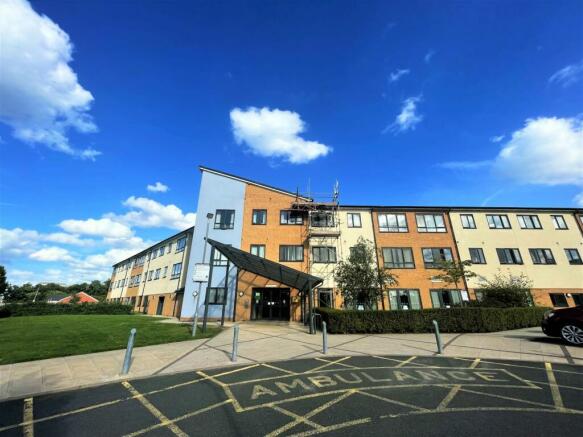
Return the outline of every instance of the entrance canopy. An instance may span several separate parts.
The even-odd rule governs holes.
[[[209,244],[223,255],[238,268],[272,280],[304,292],[321,284],[323,280],[317,277],[263,258],[211,239],[206,239]]]

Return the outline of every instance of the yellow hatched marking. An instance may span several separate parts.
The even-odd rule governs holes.
[[[456,383],[451,389],[446,396],[437,407],[437,410],[445,410],[460,390],[462,385]],[[480,358],[477,358],[470,364],[469,368],[472,369],[476,368],[480,362]]]
[[[415,358],[416,360],[417,356],[413,356],[408,359],[404,361],[403,361],[394,367],[399,368],[405,366],[405,365],[411,363]]]
[[[359,367],[341,362],[334,363],[344,367],[355,369],[356,369]],[[314,359],[325,363],[332,363],[332,361],[321,358],[319,357],[314,358]],[[350,357],[344,357],[346,359]]]
[[[234,408],[236,412],[240,412],[244,411],[240,404],[234,395],[229,387],[229,385],[218,380],[213,376],[208,375],[201,371],[198,371],[197,374],[198,374],[222,387],[224,391],[228,398],[232,401]]]
[[[394,404],[417,410],[428,410],[425,408],[421,407],[411,404],[398,401],[388,398],[381,396],[368,392],[359,390],[358,393],[366,396]]]
[[[33,397],[24,399],[23,410],[23,433],[24,437],[34,437],[34,431],[33,408]]]
[[[298,375],[298,373],[296,372],[281,368],[270,364],[264,363],[262,364],[260,364],[264,367],[283,372],[292,375]]]
[[[343,357],[339,359],[333,361],[329,361],[318,358],[315,358],[321,361],[326,361],[326,364],[317,367],[309,370],[303,373],[308,373],[318,371],[323,369],[332,365],[341,363],[341,362],[350,358],[350,356],[346,356],[348,357]]]
[[[278,405],[274,405],[269,408],[273,408],[272,409],[295,419],[301,423],[303,423],[316,429],[320,429],[324,428],[323,426],[316,423],[302,416],[285,409]]]
[[[368,418],[359,419],[345,422],[325,427],[320,430],[315,430],[294,434],[289,437],[305,437],[322,433],[338,430],[362,424],[371,422],[372,418],[368,417]]]
[[[402,363],[403,361],[398,359],[386,357],[375,355],[371,355],[371,357],[384,360],[393,362]],[[412,360],[413,358],[417,358],[417,356],[413,357],[411,357],[404,361],[408,361],[411,364],[415,366],[425,367],[429,367],[428,366],[424,364],[416,363],[409,361]]]
[[[500,395],[482,392],[465,388],[462,388],[461,391],[485,396],[490,397],[519,402],[528,404],[550,408],[553,406],[543,403],[516,398]],[[571,412],[577,412],[580,410],[570,409],[565,409],[565,411],[569,410]]]
[[[122,385],[132,393],[135,397],[155,418],[159,420],[161,425],[166,427],[176,435],[180,437],[188,437],[188,434],[187,434],[171,421],[159,410],[152,404],[141,394],[127,381],[123,381]]]
[[[545,367],[554,404],[556,409],[561,410],[565,409],[563,401],[560,392],[553,370],[551,363],[545,361]]]
[[[236,373],[253,368],[260,366],[260,364],[253,364],[244,367],[235,369],[233,370],[227,371],[214,375],[212,375],[213,378],[217,378],[218,377]]]

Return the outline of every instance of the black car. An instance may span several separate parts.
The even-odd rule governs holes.
[[[570,344],[574,345],[583,346],[583,306],[552,310],[545,313],[542,322],[542,330],[546,335],[554,337],[560,337]]]

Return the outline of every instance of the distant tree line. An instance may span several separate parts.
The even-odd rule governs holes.
[[[7,283],[5,267],[0,265],[0,296],[3,297],[4,302],[45,302],[49,296],[60,294],[64,295],[69,295],[83,291],[101,301],[105,300],[110,284],[110,279],[104,281],[94,280],[90,282],[83,282],[66,286],[55,283],[41,283],[35,284],[29,283],[25,283],[19,286]]]

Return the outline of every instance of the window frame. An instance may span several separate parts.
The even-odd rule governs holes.
[[[347,227],[350,228],[362,228],[362,222],[361,213],[347,213]],[[358,217],[358,226],[354,225],[354,217]]]
[[[176,242],[176,249],[175,253],[178,253],[184,251],[186,247],[187,237],[185,236],[182,237],[177,239]],[[180,243],[184,242],[183,243],[183,244]]]
[[[391,311],[400,311],[419,310],[423,310],[423,304],[421,298],[420,289],[404,288],[392,288],[387,290],[388,291],[387,295],[389,303],[389,307]],[[412,301],[410,297],[412,293],[417,293],[417,300],[419,304],[419,308],[414,308],[411,304]],[[403,308],[403,304],[400,298],[402,295],[406,295],[409,302],[409,308]],[[395,297],[397,304],[397,308],[393,308],[391,297],[391,293],[395,293]]]
[[[473,214],[460,214],[460,220],[463,229],[477,229],[475,221]],[[468,219],[468,224],[470,224],[470,226],[466,226],[464,222],[464,218]]]
[[[267,223],[267,209],[253,209],[252,212],[252,225],[266,225]],[[256,213],[262,213],[263,215],[263,219],[264,219],[262,223],[256,221]]]
[[[383,260],[383,267],[387,269],[416,269],[415,260],[412,247],[382,247],[381,252]],[[403,262],[399,263],[394,262],[395,258],[394,255],[394,251],[400,251],[400,255]],[[390,251],[393,262],[390,263],[386,260],[385,251]],[[405,261],[405,251],[408,251],[410,253],[411,263]],[[393,264],[391,265],[387,264]]]
[[[208,305],[218,305],[222,306],[226,304],[227,299],[226,294],[227,296],[227,290],[223,287],[207,287],[205,294],[205,305],[206,303],[206,297],[209,297]],[[218,296],[221,299],[217,299]],[[214,295],[213,293],[214,290]]]
[[[502,265],[522,265],[524,264],[524,260],[520,251],[518,248],[496,248],[497,255],[500,263]],[[504,259],[508,261],[507,253],[504,251],[510,251],[512,260],[514,261],[516,257],[515,255],[518,254],[519,262],[505,262],[500,255],[504,253]]]
[[[504,230],[512,229],[512,227],[509,219],[507,214],[486,214],[486,218],[488,225],[489,229]],[[496,226],[495,219],[495,218],[499,218],[500,222],[502,226],[500,227]],[[492,218],[492,221],[490,221],[490,218]]]
[[[517,220],[519,224],[520,229],[527,230],[539,230],[543,229],[542,225],[539,218],[537,214],[517,214]],[[533,226],[529,226],[529,224],[532,225]]]
[[[444,288],[442,289],[430,289],[430,296],[433,309],[434,308],[441,308],[448,309],[457,305],[458,305],[453,297],[453,293],[457,293],[457,297],[459,298],[459,305],[463,305],[463,301],[461,291],[456,289],[448,289]],[[443,293],[447,293],[449,296],[450,304],[448,305],[444,302],[443,297]],[[437,299],[439,304],[437,307],[435,304],[434,293],[439,293]]]
[[[310,227],[321,228],[326,228],[335,227],[335,222],[336,222],[334,214],[332,211],[317,211],[309,215],[309,221]],[[323,225],[319,223],[315,224],[313,220],[317,216],[326,216],[325,223]]]
[[[415,220],[418,233],[447,233],[447,227],[444,215],[443,213],[415,213]],[[433,227],[428,226],[427,221],[427,217],[430,217],[433,222],[435,226]],[[439,218],[443,224],[443,226],[438,226],[436,218]],[[424,226],[420,226],[419,219],[422,219]]]
[[[176,263],[172,266],[170,278],[171,280],[180,278],[182,271],[182,262],[178,262],[180,263]],[[180,266],[178,268],[178,272],[175,272],[176,266]]]
[[[468,248],[470,256],[470,261],[474,264],[478,264],[480,265],[487,264],[483,248]],[[477,262],[474,261],[474,258],[472,254],[472,251],[478,251],[476,252],[478,255],[479,261]]]
[[[425,269],[439,269],[436,262],[434,255],[436,251],[443,251],[445,255],[446,250],[448,251],[451,259],[443,258],[444,261],[454,261],[453,254],[453,250],[449,247],[429,247],[427,248],[422,248],[422,256]],[[428,263],[425,258],[425,253],[426,249],[431,251],[433,262]]]
[[[565,248],[564,251],[567,258],[569,264],[572,265],[583,265],[583,260],[577,248]],[[573,252],[577,255],[576,258],[572,258],[570,254],[572,252]]]
[[[549,297],[553,306],[554,307],[561,308],[565,308],[569,307],[566,295],[565,293],[549,293]],[[564,301],[564,305],[562,301],[561,304],[556,304],[556,299],[559,298],[561,296]]]
[[[211,259],[211,263],[213,267],[223,267],[227,266],[229,262],[228,258],[219,251],[215,249],[213,253],[213,258]]]
[[[236,210],[232,209],[215,209],[215,217],[213,229],[220,230],[230,230],[234,229],[235,217]],[[228,225],[223,218],[226,213],[230,214],[230,219]]]
[[[532,261],[534,265],[555,265],[556,261],[553,254],[551,248],[529,248],[529,252]],[[549,257],[550,254],[550,259]]]
[[[377,221],[379,232],[384,233],[408,233],[409,231],[407,216],[405,213],[397,213],[377,212]],[[389,225],[389,216],[394,216],[395,218],[396,227]],[[405,224],[404,229],[399,223],[399,217],[403,217]],[[381,217],[383,217],[386,223],[386,227],[381,225]]]
[[[249,253],[250,253],[261,258],[265,258],[266,245],[264,244],[250,244],[250,249]],[[253,253],[253,248],[262,249],[263,255]],[[261,252],[261,251],[262,250],[258,251]]]
[[[280,210],[280,225],[289,226],[293,226],[304,225],[304,214],[303,214],[299,211],[284,209],[285,210]],[[291,221],[292,214],[296,216],[296,219],[293,221]],[[284,214],[288,214],[288,218],[284,222]],[[301,221],[299,222],[297,221],[298,217]]]
[[[279,261],[282,262],[303,262],[304,260],[304,249],[305,249],[303,245],[280,245],[279,248]],[[291,247],[295,248],[297,250],[301,247],[301,259],[288,260],[283,258],[282,255],[282,250],[286,249],[287,248],[291,248]],[[300,253],[299,251],[295,254]]]
[[[314,264],[332,264],[337,263],[337,254],[335,246],[312,246],[311,248],[312,260]],[[326,260],[322,260],[321,256],[322,252],[326,253]],[[334,260],[331,260],[330,254],[334,254],[333,255]],[[319,252],[318,257],[314,253]],[[316,260],[317,257],[319,260]]]
[[[555,230],[567,230],[569,229],[565,219],[563,215],[559,215],[555,214],[556,215],[551,215],[551,219]],[[560,220],[564,226],[561,226],[561,223],[556,219],[560,219]]]

